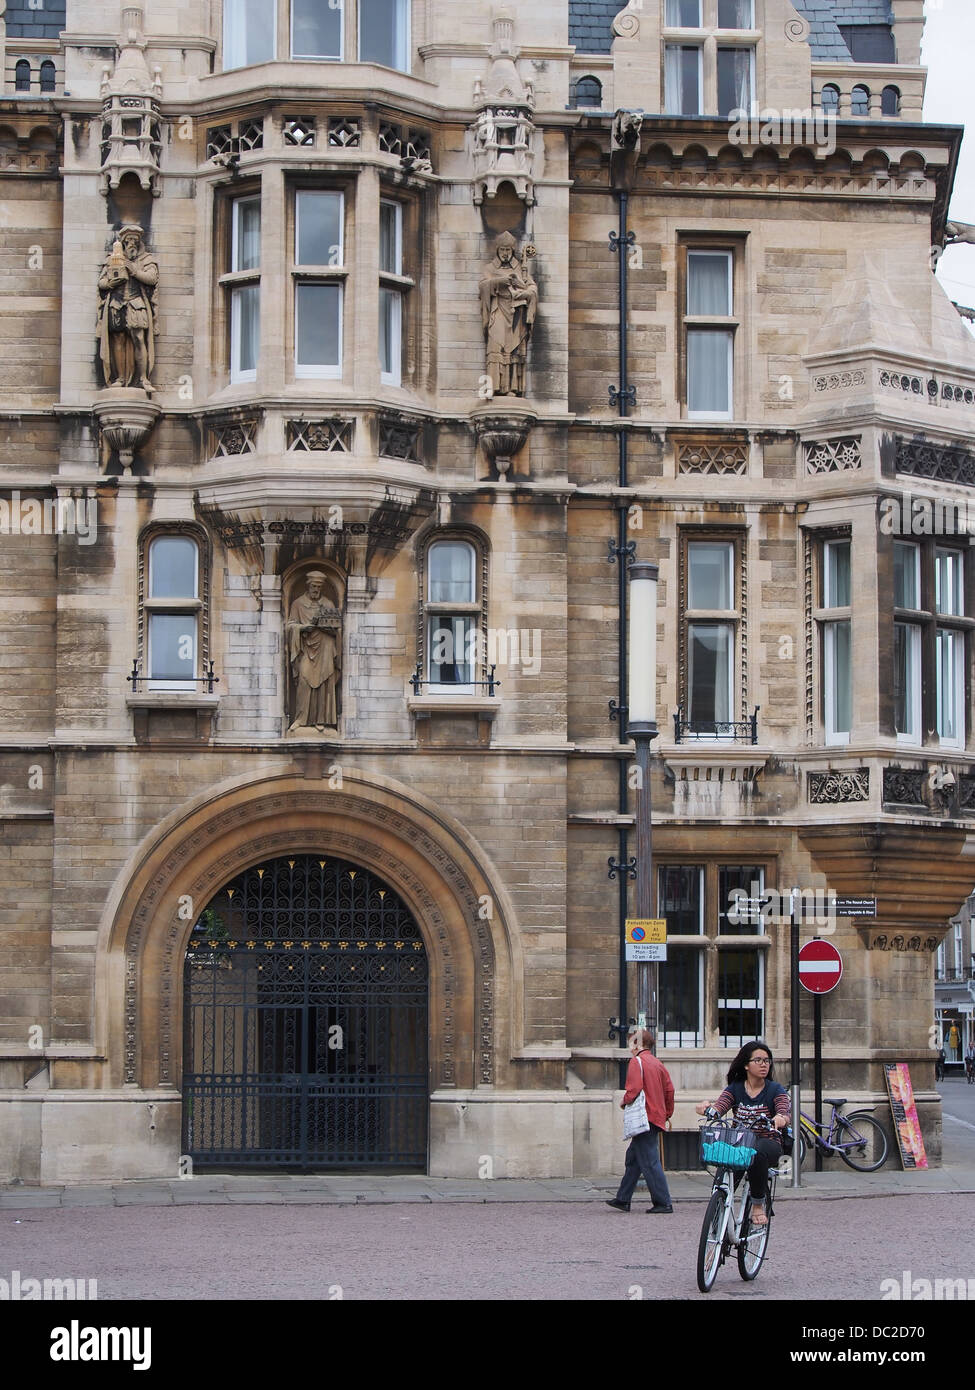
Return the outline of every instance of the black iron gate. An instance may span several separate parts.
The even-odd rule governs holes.
[[[196,922],[187,951],[184,976],[184,1150],[197,1166],[425,1170],[427,1141],[427,957],[418,929],[401,899],[369,871],[341,860],[304,855],[249,869],[221,891]]]

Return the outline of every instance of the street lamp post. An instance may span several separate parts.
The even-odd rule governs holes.
[[[658,565],[651,562],[634,562],[629,566],[630,594],[628,711],[627,732],[634,739],[638,772],[636,790],[636,916],[650,919],[653,915],[652,806],[650,771],[651,744],[658,734],[656,719],[656,625]],[[647,1027],[655,1033],[657,1028],[658,965],[654,962],[639,962],[637,966],[637,1014],[645,1017]]]

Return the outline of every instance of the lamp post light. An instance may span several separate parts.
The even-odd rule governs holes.
[[[634,562],[629,566],[630,594],[628,699],[627,733],[635,742],[638,773],[636,791],[636,916],[650,919],[653,915],[652,809],[650,774],[651,742],[659,735],[656,720],[656,641],[658,564],[650,562]],[[637,962],[637,1013],[645,1016],[647,1028],[656,1033],[658,969],[656,962]]]

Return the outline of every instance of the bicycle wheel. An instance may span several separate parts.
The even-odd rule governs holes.
[[[708,1292],[714,1284],[722,1258],[722,1247],[726,1214],[726,1204],[724,1191],[717,1190],[712,1192],[705,1214],[699,1242],[697,1262],[697,1283],[701,1292]]]
[[[764,1260],[768,1243],[771,1221],[771,1217],[765,1226],[751,1227],[752,1198],[748,1196],[742,1222],[743,1233],[738,1243],[737,1258],[739,1273],[743,1280],[750,1281],[756,1277]]]
[[[838,1152],[846,1164],[857,1171],[868,1172],[875,1171],[882,1167],[888,1156],[888,1142],[886,1132],[877,1120],[865,1112],[859,1112],[845,1116],[837,1116],[835,1143],[843,1146],[854,1144],[854,1148],[841,1147]]]

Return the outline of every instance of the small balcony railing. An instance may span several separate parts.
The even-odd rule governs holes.
[[[180,676],[170,678],[150,677],[140,674],[140,660],[135,658],[131,674],[125,680],[132,685],[133,694],[139,690],[140,685],[148,681],[159,681],[162,689],[172,690],[185,685],[199,685],[203,687],[203,693],[210,695],[214,694],[214,687],[221,679],[215,675],[213,659],[206,663],[204,676],[192,678]]]
[[[444,687],[450,684],[456,684],[460,691],[467,691],[470,687],[481,688],[487,688],[489,697],[493,697],[501,683],[495,676],[496,666],[492,665],[489,669],[487,680],[477,680],[449,683],[442,681],[432,681],[422,677],[422,666],[418,664],[414,673],[409,679],[415,695],[419,696],[424,686],[434,685],[440,687],[442,692]]]
[[[753,714],[743,721],[686,721],[681,707],[673,715],[675,740],[677,744],[692,740],[709,740],[748,743],[755,746],[758,741],[758,714],[761,707],[755,707]]]
[[[936,971],[936,982],[943,983],[965,982],[975,979],[975,967],[968,966],[957,968],[949,968]]]

